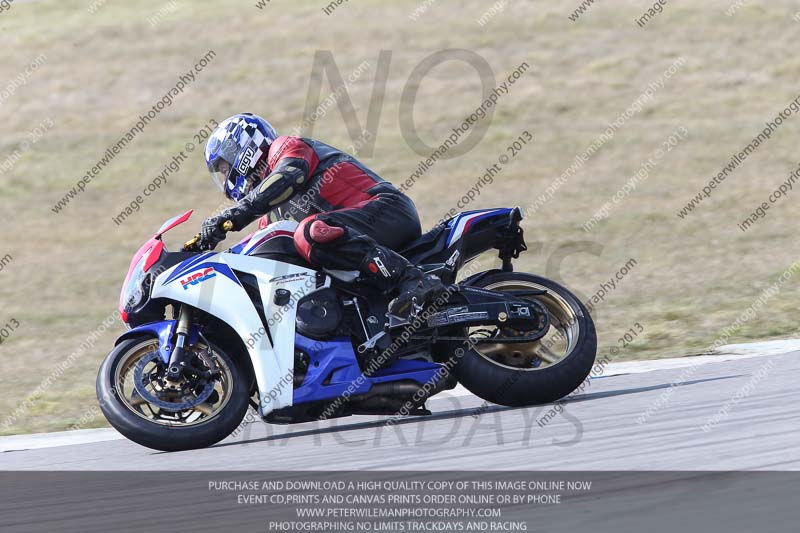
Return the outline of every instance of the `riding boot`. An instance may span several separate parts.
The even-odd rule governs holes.
[[[390,249],[378,245],[362,260],[359,270],[364,278],[374,281],[387,293],[397,292],[397,296],[390,302],[388,310],[390,314],[400,318],[407,318],[426,306],[445,288],[440,279],[434,275],[426,274],[403,257]]]

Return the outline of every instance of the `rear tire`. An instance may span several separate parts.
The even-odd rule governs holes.
[[[246,375],[228,355],[215,346],[211,346],[215,355],[220,358],[230,373],[231,388],[228,400],[215,415],[206,421],[187,426],[158,424],[133,411],[120,396],[120,390],[124,390],[124,385],[116,384],[117,367],[133,351],[140,351],[149,343],[158,343],[155,339],[141,337],[123,341],[107,356],[98,373],[96,391],[102,412],[110,424],[127,438],[143,446],[162,451],[177,451],[204,448],[223,440],[237,428],[246,414],[249,404],[249,382]]]
[[[597,348],[595,327],[588,311],[578,298],[561,285],[542,277],[526,273],[498,272],[484,276],[470,286],[500,290],[499,286],[513,287],[515,282],[527,287],[537,287],[547,290],[553,300],[563,308],[563,314],[571,311],[574,322],[568,335],[569,339],[564,341],[569,351],[557,362],[536,368],[516,368],[490,358],[478,351],[481,345],[466,349],[464,342],[450,341],[441,344],[439,353],[447,357],[464,351],[451,372],[465,388],[485,400],[499,405],[519,407],[554,402],[573,392],[589,375],[594,364]],[[516,345],[510,345],[509,350],[517,350]],[[544,303],[545,298],[539,297],[539,301]],[[554,314],[550,312],[552,323]],[[548,310],[555,304],[550,303]]]

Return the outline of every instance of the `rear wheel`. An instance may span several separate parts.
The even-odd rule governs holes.
[[[107,357],[98,374],[96,390],[102,412],[111,425],[130,440],[147,447],[163,451],[175,451],[207,447],[223,439],[235,430],[245,416],[249,403],[249,382],[246,376],[228,355],[215,346],[198,343],[190,347],[192,365],[202,372],[193,377],[183,377],[178,381],[171,381],[165,378],[165,366],[158,353],[158,340],[154,338],[137,338],[121,342]]]
[[[509,406],[525,406],[553,402],[573,392],[589,374],[595,361],[597,345],[595,327],[587,309],[569,290],[550,280],[527,273],[499,272],[485,276],[472,286],[503,292],[510,291],[539,290],[547,292],[534,297],[548,310],[550,325],[544,336],[532,342],[502,344],[503,337],[519,337],[521,332],[493,326],[472,328],[461,331],[470,342],[449,341],[443,344],[442,352],[445,356],[460,355],[452,371],[460,383],[477,396],[493,403]]]

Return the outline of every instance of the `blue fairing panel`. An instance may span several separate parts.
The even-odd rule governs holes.
[[[168,364],[173,348],[172,339],[177,320],[166,320],[147,324],[139,326],[128,331],[116,339],[115,346],[123,341],[128,339],[140,337],[156,337],[159,341],[159,354],[165,364]],[[190,332],[188,345],[194,344],[199,339],[199,332],[194,326]]]
[[[186,260],[179,264],[163,283],[164,286],[172,282],[185,275],[200,269],[205,268],[212,267],[215,273],[217,272],[227,277],[240,286],[241,284],[227,264],[213,261],[213,256],[217,254],[212,252],[208,252]],[[181,282],[183,285],[187,282]]]
[[[301,386],[294,390],[293,404],[326,400],[330,400],[344,395],[348,397],[368,392],[374,384],[402,380],[412,380],[422,385],[426,383],[436,383],[442,365],[425,361],[399,359],[388,367],[375,372],[372,377],[364,376],[358,364],[351,342],[349,338],[339,338],[328,341],[318,341],[296,334],[296,347],[309,355],[310,359],[309,369]]]

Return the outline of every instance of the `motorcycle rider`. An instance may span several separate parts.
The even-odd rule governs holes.
[[[222,121],[210,135],[205,151],[206,163],[215,183],[235,205],[204,221],[197,246],[202,250],[210,250],[225,238],[227,229],[238,231],[262,216],[260,228],[277,219],[294,220],[300,223],[294,235],[294,242],[298,253],[317,269],[358,270],[362,278],[371,280],[388,293],[398,293],[388,307],[392,315],[405,318],[414,311],[412,303],[423,307],[444,288],[438,277],[425,274],[395,251],[421,235],[421,225],[415,205],[410,198],[348,154],[316,140],[291,136],[279,136],[267,120],[249,113],[240,113]]]

